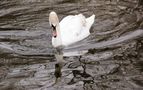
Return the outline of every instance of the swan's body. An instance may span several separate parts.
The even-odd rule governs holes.
[[[90,31],[89,31],[91,27],[94,22],[95,15],[90,16],[92,17],[86,18],[81,14],[77,15],[70,15],[66,17],[59,23],[58,18],[55,12],[51,12],[49,17],[50,25],[51,23],[56,30],[53,30],[57,33],[52,35],[56,35],[52,37],[52,44],[54,47],[63,46],[67,46],[74,43],[79,41],[85,38],[90,35]]]

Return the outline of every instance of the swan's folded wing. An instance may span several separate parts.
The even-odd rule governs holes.
[[[74,16],[71,15],[64,18],[60,23],[60,30],[63,44],[66,45],[68,45],[76,42],[81,40],[85,38],[90,34],[89,31],[90,30],[87,30],[86,24],[87,26],[86,18],[81,14],[79,14]]]

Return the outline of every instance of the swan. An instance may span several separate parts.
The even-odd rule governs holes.
[[[71,15],[67,16],[61,20],[61,21],[60,23],[57,15],[56,12],[52,11],[53,12],[50,12],[49,16],[49,20],[50,26],[51,26],[53,30],[52,33],[53,33],[52,38],[52,43],[53,47],[66,46],[70,45],[83,39],[90,35],[90,31],[89,31],[91,27],[94,22],[95,15],[94,14],[91,16],[87,18],[85,18],[85,16],[81,14],[75,15]]]

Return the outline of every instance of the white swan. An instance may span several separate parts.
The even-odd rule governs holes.
[[[84,18],[86,17],[81,14],[75,15],[70,15],[66,17],[59,23],[59,20],[57,15],[53,10],[49,15],[49,22],[53,29],[52,45],[55,47],[63,46],[67,46],[74,43],[79,41],[85,38],[90,35],[90,32],[89,31],[91,27],[94,22],[95,15],[90,16],[89,18]]]

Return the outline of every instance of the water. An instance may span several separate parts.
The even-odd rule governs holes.
[[[137,0],[124,0],[126,1],[118,0],[53,0],[21,0],[23,1],[15,0],[3,0],[0,4],[0,90],[68,90],[110,90],[114,89],[121,90],[143,90],[143,42],[142,38],[143,34],[143,19],[142,6],[137,6]],[[51,27],[49,26],[48,17],[49,12],[53,10],[57,12],[60,20],[64,17],[71,14],[77,14],[81,13],[88,17],[94,13],[96,16],[95,22],[91,30],[91,35],[87,38],[68,47],[64,47],[63,54],[55,54],[55,50],[51,44]],[[59,66],[57,61],[62,60],[64,61],[59,63]]]

